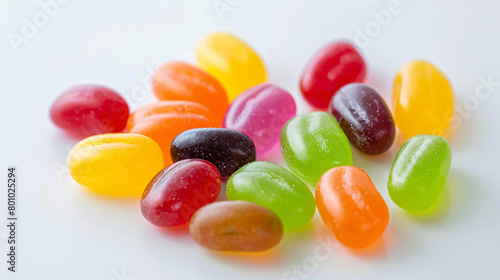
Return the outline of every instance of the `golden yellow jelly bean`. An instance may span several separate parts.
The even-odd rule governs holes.
[[[162,151],[158,144],[149,137],[137,134],[127,134],[118,133],[114,134],[105,134],[93,136],[85,139],[81,141],[73,147],[69,154],[68,163],[70,174],[76,182],[98,193],[109,195],[124,196],[140,196],[150,181],[163,167],[164,163]]]
[[[265,82],[267,78],[266,71],[264,64],[257,53],[247,44],[232,34],[224,32],[216,32],[205,37],[197,44],[195,52],[197,62],[201,68],[217,78],[224,87],[228,95],[230,102],[239,94],[250,87]]]
[[[406,138],[419,134],[431,134],[442,135],[447,127],[453,113],[453,108],[454,100],[452,87],[445,75],[438,70],[435,66],[426,61],[416,60],[408,63],[401,68],[397,74],[394,84],[393,97],[393,105],[395,120],[397,125]]]

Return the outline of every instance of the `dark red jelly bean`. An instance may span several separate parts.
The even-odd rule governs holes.
[[[162,170],[150,181],[143,194],[141,202],[141,210],[143,215],[148,221],[157,226],[163,227],[167,227],[179,225],[189,222],[192,215],[200,208],[215,201],[218,197],[221,189],[221,177],[219,172],[215,166],[208,161],[197,159],[190,159],[177,162]]]
[[[99,134],[120,132],[125,128],[129,114],[129,108],[125,100],[116,92],[106,87],[95,85],[79,85],[66,90],[62,95],[58,97],[51,107],[50,114],[53,123],[64,131],[73,136],[80,137],[86,137]]]
[[[231,175],[241,167],[248,163],[256,160],[256,150],[253,141],[246,135],[235,130],[218,128],[200,128],[185,131],[180,134],[173,140],[170,151],[172,160],[174,162],[185,159],[193,158],[204,159],[214,164],[220,171],[223,178]]]
[[[395,130],[394,121],[391,112],[383,98],[372,88],[364,84],[358,83],[351,83],[341,88],[332,98],[329,108],[329,112],[334,115],[350,142],[365,154],[376,155],[384,152],[390,148],[394,140],[395,134]]]
[[[363,81],[366,73],[366,66],[362,57],[352,45],[346,42],[335,42],[325,47],[318,52],[309,63],[302,75],[300,83],[300,89],[306,101],[313,106],[322,109],[326,109],[332,96],[343,86],[349,83]]]

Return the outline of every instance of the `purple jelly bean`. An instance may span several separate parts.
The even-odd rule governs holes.
[[[227,110],[223,122],[223,127],[235,130],[244,133],[252,139],[256,147],[257,155],[262,155],[274,147],[279,140],[282,127],[288,120],[296,115],[296,106],[293,98],[288,92],[277,86],[270,84],[260,84],[246,90],[236,97]]]
[[[394,141],[395,135],[395,128],[393,118],[390,110],[383,98],[370,86],[360,83],[352,83],[344,86],[338,90],[332,98],[329,107],[329,112],[334,115],[350,142],[362,152],[366,154],[373,155],[381,154],[389,149]]]

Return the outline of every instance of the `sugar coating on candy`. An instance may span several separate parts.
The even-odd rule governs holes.
[[[196,210],[216,200],[221,190],[221,177],[219,172],[215,166],[208,161],[197,159],[189,159],[177,162],[159,172],[155,176],[146,187],[143,194],[141,202],[141,212],[146,219],[153,224],[160,227],[167,227],[180,225],[188,222]]]
[[[173,61],[164,64],[159,67],[154,74],[152,81],[152,87],[154,92],[158,99],[170,101],[179,100],[192,101],[201,104],[211,111],[220,123],[221,122],[228,106],[228,97],[222,85],[210,74],[188,63],[180,61]]]
[[[388,186],[388,191],[391,198],[394,203],[405,210],[416,212],[423,211],[433,206],[439,198],[446,182],[451,163],[452,152],[448,142],[443,137],[432,135],[417,135],[407,140],[400,149],[394,161],[389,175]]]
[[[80,137],[88,137],[93,135],[109,133],[120,132],[125,128],[129,112],[129,108],[125,100],[116,92],[106,87],[97,85],[79,85],[68,89],[59,96],[53,104],[50,110],[50,117],[54,124],[64,131],[73,136]]]
[[[271,163],[258,161],[247,164],[232,175],[227,182],[226,191],[229,200],[241,200],[253,202],[263,206],[275,212],[281,219],[285,229],[296,229],[302,227],[311,220],[315,212],[315,207],[314,198],[308,187],[299,179],[283,167]]]
[[[277,245],[283,237],[283,226],[279,217],[272,211],[264,207],[254,203],[243,201],[224,201],[210,204],[197,211],[193,216],[190,222],[190,232],[193,239],[200,245],[208,249],[220,251],[244,251],[248,252],[265,251]]]
[[[70,152],[68,160],[68,168],[73,179],[78,183],[98,193],[109,195],[124,196],[139,196],[152,178],[163,166],[163,158],[161,150],[157,143],[150,138],[142,135],[134,134],[106,134],[89,137],[83,140],[74,146]]]
[[[389,220],[389,214],[388,207],[368,176],[363,170],[353,166],[341,166],[329,170],[322,176],[317,185],[315,198],[318,209],[322,219],[332,230],[339,242],[345,246],[358,249],[364,248],[370,246],[380,238],[384,232]]]
[[[229,107],[225,115],[223,123],[223,127],[233,129],[241,132],[249,136],[254,142],[258,155],[264,154],[276,145],[279,141],[280,132],[283,126],[288,120],[296,115],[296,107],[294,99],[289,93],[277,86],[270,84],[261,84],[248,89],[235,98]]]
[[[322,109],[326,109],[333,95],[343,86],[349,83],[358,82],[362,82],[366,74],[366,65],[362,57],[354,47],[350,43],[344,42],[334,42],[321,49],[312,59],[306,67],[301,77],[300,84],[300,90],[306,101],[313,106]]]
[[[198,64],[201,68],[215,77],[224,87],[228,95],[230,102],[239,94],[250,87],[263,83],[267,80],[266,70],[263,62],[257,53],[250,46],[234,35],[226,32],[216,32],[208,35],[201,39],[196,46],[195,54]]]
[[[347,137],[354,146],[366,154],[375,155],[382,153],[388,150],[394,141],[395,135],[395,125],[390,110],[381,96],[372,88],[366,85],[359,83],[352,83],[342,87],[333,97],[329,106],[329,111],[338,121],[340,126],[345,133]]]
[[[219,123],[208,109],[202,105],[194,102],[186,101],[162,101],[142,106],[130,115],[127,125],[127,132],[142,134],[150,137],[158,143],[162,149],[166,166],[172,163],[170,155],[170,147],[173,140],[177,135],[184,131],[195,128],[210,127],[217,127]]]
[[[416,60],[408,63],[399,70],[394,81],[393,98],[393,107],[395,120],[398,127],[406,138],[421,134],[426,134],[443,135],[450,121],[453,114],[454,103],[453,90],[450,83],[444,74],[433,65],[426,61]]]
[[[200,128],[185,131],[178,135],[172,142],[170,151],[173,162],[185,159],[194,158],[204,159],[214,164],[219,170],[224,178],[229,176],[241,167],[248,163],[256,160],[256,150],[253,142],[248,136],[240,132],[228,129],[216,128]]]
[[[334,167],[353,164],[352,157],[352,152],[349,141],[336,120],[332,115],[325,112],[314,112],[307,114],[298,116],[288,121],[283,128],[280,136],[282,154],[290,170],[301,179],[315,185],[323,174],[328,170]]]

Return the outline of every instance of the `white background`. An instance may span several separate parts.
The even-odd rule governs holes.
[[[139,279],[306,279],[500,279],[500,186],[498,182],[499,168],[499,83],[485,88],[481,79],[500,81],[500,1],[417,1],[401,0],[399,10],[377,30],[373,14],[387,8],[390,1],[225,0],[155,1],[151,0],[131,1],[73,0],[63,5],[46,22],[39,25],[33,34],[23,35],[24,18],[31,22],[44,11],[37,0],[0,0],[0,81],[1,160],[0,243],[0,279]],[[51,103],[63,90],[75,84],[96,83],[110,86],[125,96],[133,109],[154,99],[148,90],[151,73],[159,63],[175,58],[193,61],[194,46],[201,36],[213,30],[229,30],[242,37],[260,52],[268,67],[270,81],[290,91],[298,104],[299,114],[311,111],[298,92],[298,81],[303,68],[314,52],[330,41],[341,38],[354,40],[358,28],[362,30],[372,28],[368,41],[360,48],[369,65],[367,83],[376,88],[390,104],[393,78],[399,67],[410,60],[420,58],[431,61],[447,74],[454,86],[458,112],[450,141],[453,151],[453,162],[442,200],[434,212],[423,216],[410,215],[394,205],[388,196],[386,186],[388,173],[401,139],[385,155],[370,158],[354,151],[354,163],[369,174],[390,208],[390,223],[382,240],[369,250],[354,252],[335,243],[330,251],[324,250],[317,238],[327,239],[331,234],[317,216],[305,231],[287,234],[279,247],[269,253],[253,255],[223,254],[206,251],[191,240],[185,226],[175,230],[160,230],[142,219],[136,199],[109,199],[90,194],[71,180],[65,165],[68,151],[76,141],[65,137],[51,124],[48,114]],[[19,179],[18,274],[6,273],[6,166],[16,165]],[[281,152],[276,148],[275,153],[261,159],[282,164]],[[225,12],[217,14],[213,3],[232,7]],[[18,45],[12,44],[9,39],[16,35],[26,38]],[[305,274],[292,274],[294,265]]]

